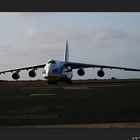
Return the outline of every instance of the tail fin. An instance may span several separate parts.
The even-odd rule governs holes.
[[[67,39],[66,43],[65,56],[65,62],[68,62],[69,60],[69,50],[68,41]]]

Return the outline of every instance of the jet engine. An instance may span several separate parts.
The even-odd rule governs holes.
[[[105,74],[103,70],[99,70],[97,73],[97,74],[99,77],[103,77]]]
[[[29,76],[33,78],[34,77],[36,76],[36,73],[34,69],[33,69],[29,71]]]
[[[12,78],[16,80],[20,78],[19,72],[17,70],[16,72],[12,74]]]
[[[85,73],[84,69],[81,68],[77,70],[77,74],[80,76],[86,75],[85,74]]]

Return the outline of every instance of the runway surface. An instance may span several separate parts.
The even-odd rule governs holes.
[[[22,127],[59,128],[122,128],[140,128],[140,80],[103,80],[101,81],[91,81],[87,82],[79,81],[69,85],[60,83],[56,85],[47,85],[46,81],[10,82],[0,82],[0,127]]]

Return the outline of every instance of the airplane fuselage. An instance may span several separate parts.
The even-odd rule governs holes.
[[[64,67],[65,61],[60,61],[52,59],[53,60],[50,60],[47,62],[45,67],[44,68],[42,74],[43,72],[43,78],[47,79],[49,83],[50,82],[51,83],[61,81],[70,81],[73,75],[72,70],[70,67]]]

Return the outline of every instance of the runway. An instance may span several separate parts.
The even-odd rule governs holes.
[[[87,128],[89,125],[89,128],[106,128],[104,127],[110,128],[117,127],[140,128],[140,80],[117,80],[115,81],[105,80],[103,81],[95,81],[75,82],[72,84],[62,84],[62,83],[55,85],[47,85],[46,81],[32,81],[24,82],[26,81],[16,82],[0,82],[0,127],[37,127],[54,127],[52,128],[65,127],[65,128],[72,127]],[[126,124],[128,125],[121,125]]]

